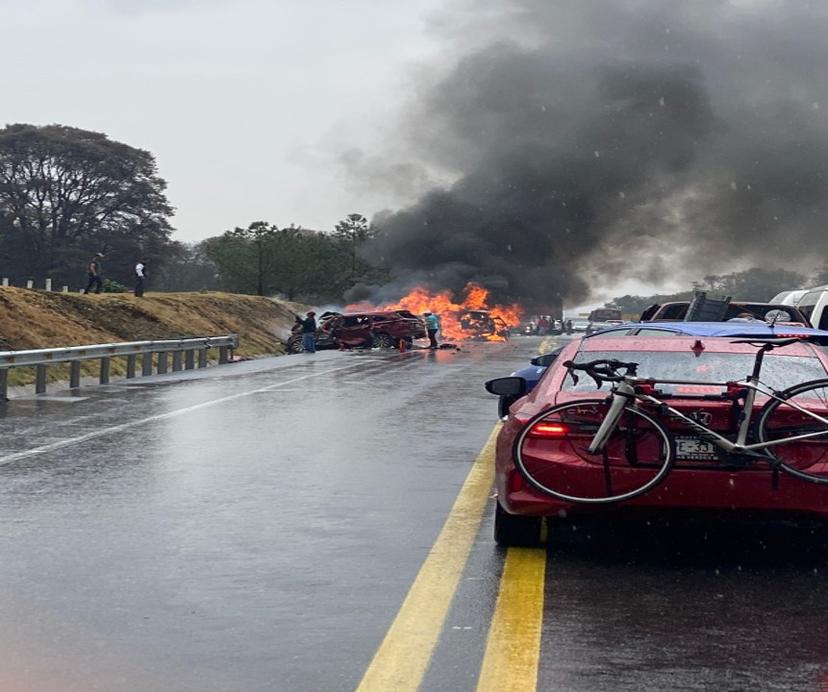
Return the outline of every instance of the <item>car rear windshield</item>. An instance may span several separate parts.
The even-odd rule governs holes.
[[[711,383],[743,380],[752,372],[755,357],[751,354],[704,352],[698,357],[692,352],[633,352],[629,351],[603,352],[580,352],[575,358],[575,362],[609,359],[639,363],[638,376],[660,380],[685,380]],[[781,356],[770,354],[765,358],[760,376],[762,382],[773,389],[780,390],[808,380],[824,378],[827,372],[817,357]],[[596,391],[595,381],[583,372],[575,372],[579,379],[575,382],[570,373],[565,379],[563,387],[565,391],[585,392]],[[666,392],[693,391],[678,385],[660,387]],[[604,382],[600,390],[607,391],[611,386]]]

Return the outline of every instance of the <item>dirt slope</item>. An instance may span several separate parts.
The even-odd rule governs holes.
[[[240,348],[237,353],[242,356],[283,353],[282,339],[286,336],[294,319],[291,310],[301,307],[260,297],[213,292],[203,293],[151,293],[140,299],[127,294],[80,295],[38,291],[0,286],[0,351],[138,340],[176,338],[191,336],[212,336],[234,333],[240,336]]]

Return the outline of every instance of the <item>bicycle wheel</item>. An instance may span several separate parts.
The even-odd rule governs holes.
[[[647,413],[631,406],[625,407],[615,430],[611,432],[602,452],[591,454],[587,449],[600,424],[608,413],[609,399],[569,402],[543,411],[530,420],[516,438],[513,453],[515,465],[528,483],[541,492],[561,500],[574,503],[605,504],[629,500],[653,489],[666,477],[672,466],[675,456],[673,439],[662,423]]]
[[[777,394],[782,401],[772,399],[763,407],[757,425],[757,438],[761,443],[792,438],[802,435],[812,435],[811,438],[782,443],[766,448],[767,452],[778,461],[778,466],[785,472],[800,479],[819,484],[828,484],[828,379],[808,382],[789,388]],[[801,409],[819,416],[824,420],[812,416]]]

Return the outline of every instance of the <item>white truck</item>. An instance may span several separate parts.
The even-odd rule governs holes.
[[[828,330],[828,285],[822,285],[810,289],[804,290],[802,295],[798,299],[795,305],[810,321],[813,327],[819,329]]]

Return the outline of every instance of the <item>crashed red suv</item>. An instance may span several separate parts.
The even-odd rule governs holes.
[[[397,348],[402,340],[410,344],[414,339],[425,338],[427,334],[423,320],[407,310],[394,310],[362,313],[349,313],[327,312],[322,314],[318,323],[317,336],[317,349],[344,348]],[[294,325],[292,334],[287,343],[288,353],[297,353],[303,350],[301,338],[301,325]]]

